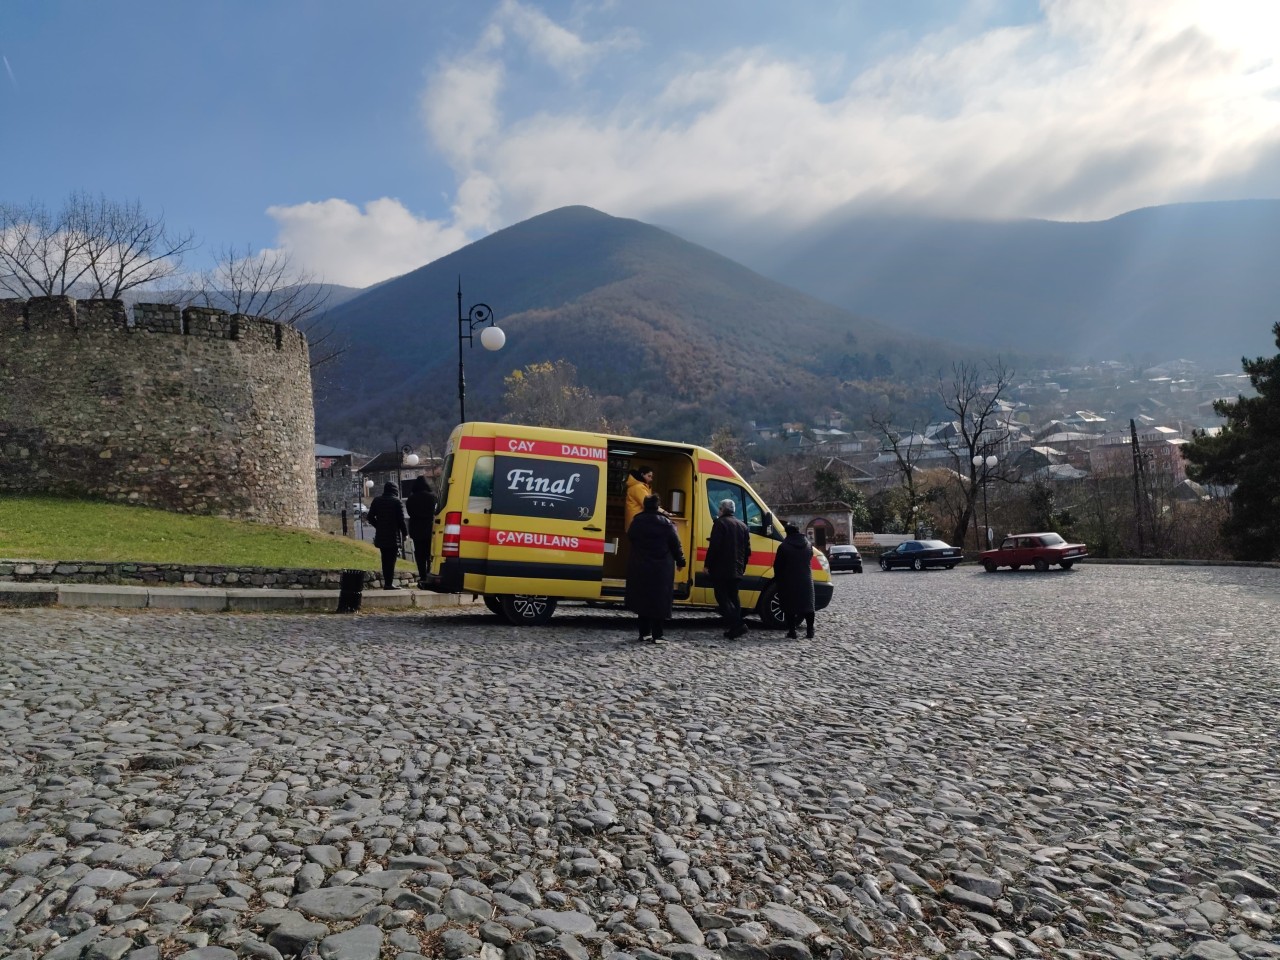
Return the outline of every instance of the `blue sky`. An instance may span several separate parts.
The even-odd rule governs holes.
[[[7,0],[0,8],[0,200],[58,203],[75,189],[141,202],[204,241],[195,263],[226,244],[288,250],[296,262],[330,281],[361,286],[405,272],[503,226],[572,202],[669,226],[732,256],[736,235],[794,229],[837,211],[906,211],[958,216],[1096,219],[1159,202],[1280,196],[1280,5],[1248,0],[846,0],[636,0],[632,2],[231,0],[209,3],[139,0]]]

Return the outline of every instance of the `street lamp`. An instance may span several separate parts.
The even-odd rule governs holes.
[[[486,349],[492,351],[500,350],[505,343],[505,332],[494,324],[492,309],[488,305],[481,303],[473,305],[465,316],[462,311],[462,293],[459,276],[457,294],[459,334],[459,349],[458,382],[460,413],[460,422],[465,422],[465,384],[463,343],[473,346],[473,332],[478,326],[483,328],[479,335],[481,345]]]
[[[416,466],[419,461],[418,455],[412,452],[412,447],[408,444],[404,444],[400,449],[400,458],[397,467],[397,478],[396,482],[397,492],[403,497],[402,481],[401,472],[404,466]]]
[[[978,455],[973,456],[972,461],[973,466],[982,470],[981,479],[984,513],[984,525],[987,544],[987,548],[991,548],[992,540],[992,533],[989,524],[987,497],[987,486],[989,473],[997,466],[998,458],[994,455]]]
[[[400,450],[400,458],[397,468],[397,481],[396,486],[398,494],[403,501],[404,498],[401,473],[404,466],[413,467],[419,463],[419,456],[412,451],[411,445],[405,443]],[[400,554],[402,558],[407,557],[405,544],[402,540],[400,547]]]

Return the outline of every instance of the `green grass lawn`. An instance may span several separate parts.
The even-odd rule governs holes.
[[[177,564],[332,569],[381,569],[378,551],[369,544],[325,533],[92,501],[39,497],[0,497],[0,558],[169,563]],[[399,567],[410,571],[413,565],[400,560]]]

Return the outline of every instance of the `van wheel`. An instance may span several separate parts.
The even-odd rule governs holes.
[[[501,598],[495,595],[489,595],[483,595],[483,603],[489,611],[502,619],[506,620],[506,614],[503,608]]]
[[[545,596],[523,595],[506,595],[501,598],[503,614],[512,624],[520,626],[537,626],[545,624],[551,619],[556,607],[556,600]]]
[[[769,586],[762,595],[755,610],[766,629],[779,630],[786,627],[786,617],[779,598],[776,584]]]

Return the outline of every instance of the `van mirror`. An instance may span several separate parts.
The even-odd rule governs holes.
[[[763,529],[766,536],[772,537],[775,532],[773,514],[766,512],[763,518]]]

